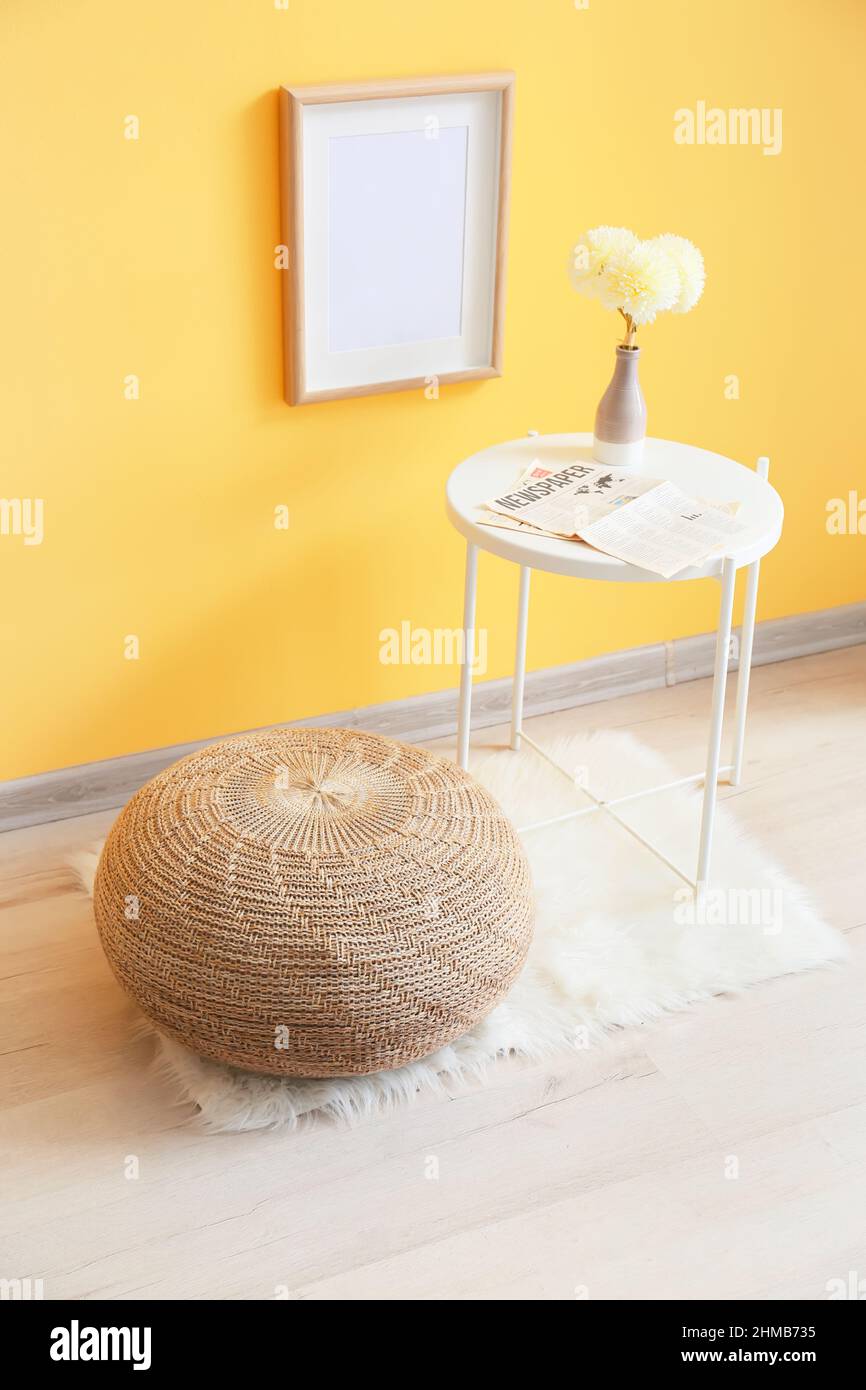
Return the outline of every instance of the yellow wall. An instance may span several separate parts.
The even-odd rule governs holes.
[[[865,539],[826,534],[826,501],[864,483],[862,77],[866,55],[863,0],[592,0],[584,11],[568,0],[305,0],[157,0],[134,6],[112,0],[8,0],[2,9],[3,320],[0,495],[45,498],[45,543],[0,536],[3,774],[9,777],[454,685],[454,668],[381,665],[378,632],[388,626],[454,627],[461,619],[462,545],[443,517],[443,483],[456,461],[484,445],[525,432],[587,429],[611,370],[616,321],[569,290],[563,262],[579,230],[602,221],[688,235],[705,251],[709,288],[695,313],[644,330],[642,376],[653,434],[692,441],[750,462],[767,452],[788,513],[783,543],[763,567],[762,618],[863,599]],[[280,84],[508,68],[518,75],[504,378],[446,388],[437,402],[410,392],[290,409],[281,400],[276,88]],[[543,576],[535,582],[529,660],[535,668],[712,628],[718,594],[714,585],[591,587]],[[675,145],[673,111],[703,99],[710,105],[783,108],[783,150]],[[479,621],[491,628],[489,676],[505,675],[511,661],[516,573],[490,557],[482,564]],[[141,660],[123,659],[124,635],[140,636]],[[277,503],[291,507],[288,534],[271,524]],[[141,400],[124,400],[123,379],[140,375]],[[123,139],[125,115],[140,117],[140,141]],[[741,400],[724,399],[725,375],[740,376]]]

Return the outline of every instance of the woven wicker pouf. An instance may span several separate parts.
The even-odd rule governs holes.
[[[422,1058],[470,1030],[503,998],[522,967],[531,936],[532,908],[528,868],[517,835],[490,795],[449,760],[380,736],[336,729],[289,729],[231,739],[188,756],[155,777],[126,805],[107,838],[96,876],[93,903],[102,944],[118,981],[160,1030],[203,1056],[254,1072],[316,1077],[371,1073]]]

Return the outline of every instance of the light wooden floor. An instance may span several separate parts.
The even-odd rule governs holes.
[[[207,1136],[189,1124],[165,1084],[147,1073],[149,1047],[130,1037],[134,1016],[102,959],[86,900],[75,893],[64,856],[105,833],[113,812],[3,836],[0,920],[0,1277],[42,1277],[47,1298],[268,1298],[324,1299],[823,1298],[828,1279],[866,1278],[866,648],[860,647],[755,670],[745,786],[722,792],[743,824],[811,891],[828,919],[849,935],[854,959],[845,969],[784,979],[622,1037],[610,1053],[531,1066],[503,1062],[486,1087],[450,1100],[426,1098],[410,1110],[350,1132],[322,1124],[290,1135]],[[702,681],[536,719],[537,729],[608,727],[629,729],[686,773],[702,765],[709,691]],[[138,1159],[139,1178],[124,1177],[130,1155]]]

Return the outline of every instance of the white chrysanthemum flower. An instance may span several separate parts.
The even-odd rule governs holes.
[[[668,254],[676,267],[680,280],[680,291],[676,302],[671,306],[672,312],[681,314],[689,312],[699,300],[703,292],[705,281],[705,270],[703,258],[699,249],[686,238],[672,234],[663,234],[653,239],[653,242]]]
[[[593,297],[597,297],[606,264],[613,257],[622,257],[638,245],[638,237],[628,229],[603,225],[585,232],[577,241],[571,251],[569,269],[572,286],[581,293]]]
[[[658,312],[671,308],[678,300],[681,285],[680,274],[672,257],[667,251],[652,242],[639,242],[624,254],[614,254],[609,257],[599,278],[598,297],[605,308],[620,310],[630,317],[635,326],[653,322]]]

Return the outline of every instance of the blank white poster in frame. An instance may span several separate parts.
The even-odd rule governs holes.
[[[288,249],[288,269],[283,276],[285,398],[292,405],[426,386],[433,379],[444,382],[501,376],[514,78],[513,72],[281,89],[281,173],[283,242]]]

